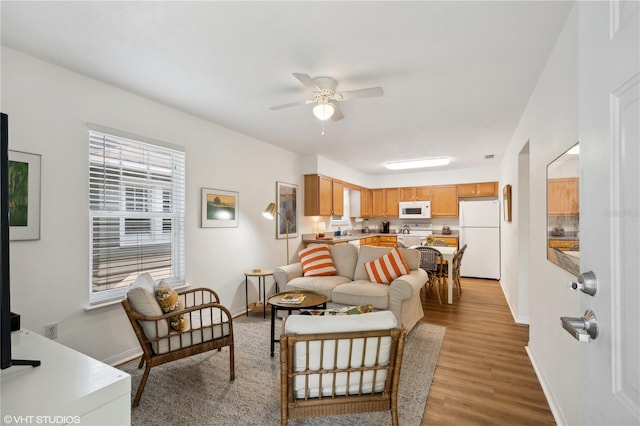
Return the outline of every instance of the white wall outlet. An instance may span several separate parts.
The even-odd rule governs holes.
[[[53,323],[45,325],[45,337],[49,338],[50,339],[56,339],[58,336],[58,324],[56,323]]]

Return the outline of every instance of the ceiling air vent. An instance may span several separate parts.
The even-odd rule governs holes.
[[[494,155],[492,154],[488,154],[490,155],[485,155],[484,158],[488,160],[491,159],[495,158],[494,157]]]

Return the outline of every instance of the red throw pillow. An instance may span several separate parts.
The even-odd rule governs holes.
[[[383,284],[388,284],[401,275],[408,274],[410,270],[398,248],[394,247],[391,251],[377,259],[364,264],[365,269],[370,281]]]
[[[337,271],[332,260],[329,250],[328,245],[314,244],[300,251],[299,256],[302,265],[304,276],[327,276],[336,275]]]

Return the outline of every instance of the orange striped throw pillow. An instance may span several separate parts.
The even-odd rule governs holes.
[[[313,244],[299,252],[299,257],[301,261],[304,276],[327,276],[336,275],[337,271],[335,267],[329,251],[328,245],[324,244]]]
[[[377,259],[364,264],[365,270],[370,280],[370,281],[383,284],[388,284],[401,275],[408,274],[410,271],[407,264],[398,248],[394,247],[391,251]]]

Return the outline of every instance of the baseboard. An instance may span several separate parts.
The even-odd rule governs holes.
[[[524,317],[524,318],[517,315],[512,306],[510,298],[508,297],[509,295],[505,290],[504,285],[503,287],[502,281],[499,281],[502,291],[512,316],[512,317],[517,324],[529,324],[529,319],[528,317]]]
[[[101,361],[112,366],[117,366],[125,363],[141,356],[142,355],[142,351],[139,347],[136,347],[110,357]]]
[[[543,373],[538,360],[533,351],[529,346],[525,346],[525,349],[528,355],[542,389],[555,421],[558,426],[567,426],[566,420],[562,414],[559,405],[552,392],[550,386]]]

